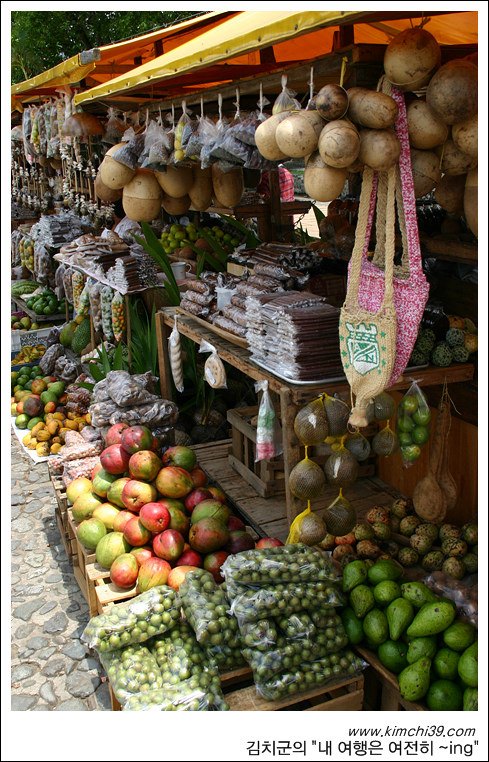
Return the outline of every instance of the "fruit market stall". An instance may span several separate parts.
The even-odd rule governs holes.
[[[257,81],[243,81],[247,111],[242,113],[239,89],[232,109],[222,95],[227,83],[206,90],[199,81],[200,118],[182,102],[178,112],[133,118],[130,129],[113,115],[111,147],[103,140],[60,140],[66,205],[88,217],[91,227],[70,237],[42,217],[38,229],[54,244],[55,282],[75,315],[51,335],[38,372],[25,367],[12,380],[12,413],[26,430],[24,446],[47,456],[58,503],[57,522],[91,615],[82,639],[100,659],[110,682],[114,710],[271,711],[287,708],[320,711],[477,709],[477,551],[476,430],[460,388],[476,391],[477,311],[467,294],[476,292],[477,70],[474,47],[441,46],[423,25],[394,34],[389,45],[319,57],[307,83],[304,64],[288,61],[289,82],[272,68],[260,71],[274,103],[266,103]],[[320,240],[286,229],[278,185],[279,161],[304,161],[305,209],[314,201],[332,204],[325,215],[318,214]],[[223,393],[222,439],[199,444],[177,425],[204,390],[196,427],[204,435],[213,394]],[[136,236],[99,230],[119,199]],[[235,371],[253,393],[253,407],[225,396]],[[272,194],[269,203],[253,195],[252,171],[270,171]],[[141,293],[152,317],[143,324],[127,298]],[[152,85],[180,84],[191,56],[178,75],[162,70]],[[397,50],[402,40],[416,60],[421,72],[415,77]],[[103,91],[139,87],[138,71],[123,84],[116,78]],[[168,90],[150,105],[169,110],[175,97]],[[39,274],[26,241],[22,266]],[[163,55],[163,62],[190,54],[184,47]],[[40,114],[26,131],[36,145]],[[97,101],[97,87],[76,102]],[[75,117],[68,95],[64,124]],[[299,103],[289,83],[301,83]],[[164,307],[154,309],[157,287]],[[459,279],[456,265],[469,267]]]

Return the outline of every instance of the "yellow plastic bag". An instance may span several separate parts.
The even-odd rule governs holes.
[[[310,506],[310,502],[308,500],[307,508],[297,516],[295,518],[292,523],[290,527],[289,534],[286,541],[286,545],[290,544],[294,544],[298,542],[301,534],[301,525],[304,519],[308,514],[312,513]]]

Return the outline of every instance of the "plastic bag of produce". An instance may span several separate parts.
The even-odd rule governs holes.
[[[112,158],[116,161],[131,169],[136,169],[140,155],[141,155],[144,149],[145,136],[143,132],[135,135],[131,139],[113,154]]]
[[[309,638],[314,635],[316,631],[316,627],[309,613],[305,612],[299,612],[286,617],[281,617],[277,619],[277,624],[281,631],[288,639]]]
[[[275,547],[247,550],[235,555],[229,555],[221,568],[231,595],[233,584],[244,586],[249,585],[255,587],[280,583],[294,582],[339,581],[340,573],[333,563],[330,557],[318,550],[301,543]]]
[[[187,574],[179,589],[182,606],[185,617],[194,631],[199,644],[206,647],[228,645],[232,648],[239,647],[240,641],[237,621],[229,612],[229,602],[224,591],[215,581],[211,573],[203,569],[198,569]]]
[[[268,650],[276,645],[279,637],[277,626],[280,621],[284,622],[283,618],[277,622],[271,618],[259,620],[255,622],[243,622],[240,627],[240,632],[242,641],[245,648],[254,649],[261,651]]]
[[[282,443],[282,432],[278,417],[275,411],[268,389],[268,380],[255,383],[255,390],[257,393],[262,392],[258,413],[258,419],[256,437],[256,451],[255,462],[277,456],[283,452]]]
[[[161,672],[163,687],[176,685],[184,681],[195,681],[196,686],[204,691],[211,706],[217,709],[225,708],[218,668],[214,660],[207,655],[196,640],[195,634],[189,624],[184,621],[165,634],[154,638],[151,642],[151,649],[155,657]]]
[[[452,600],[455,605],[461,619],[466,621],[478,628],[478,595],[477,574],[472,574],[464,578],[464,580],[457,580],[442,571],[435,571],[423,580],[426,585],[436,594],[443,598]],[[475,555],[470,549],[470,555]]]
[[[94,279],[89,277],[86,281],[80,294],[78,300],[78,305],[77,314],[85,316],[89,315],[90,305],[90,292],[94,287],[96,283]]]
[[[243,654],[252,669],[255,679],[268,680],[276,673],[299,668],[302,663],[316,660],[324,657],[328,654],[340,650],[340,647],[328,647],[322,638],[322,642],[316,638],[288,639],[283,636],[279,636],[275,647],[263,651],[257,649],[247,648],[243,649]],[[345,642],[343,637],[343,649],[348,643],[348,638]]]
[[[80,309],[79,301],[84,288],[85,283],[85,279],[82,273],[77,271],[73,271],[71,277],[72,285],[73,303],[74,309],[77,314],[79,313]]]
[[[183,149],[182,139],[185,125],[190,122],[191,118],[186,106],[186,101],[182,101],[181,105],[182,107],[182,113],[175,127],[174,134],[174,150],[171,158],[172,158],[176,165],[185,158],[185,153]]]
[[[326,686],[331,682],[336,681],[341,678],[351,678],[360,674],[362,670],[369,665],[349,648],[335,654],[331,654],[311,662],[303,662],[295,669],[281,672],[268,679],[262,679],[256,674],[255,679],[257,692],[270,701],[276,700],[322,686]]]
[[[144,150],[140,157],[141,167],[158,171],[165,171],[169,160],[170,152],[170,142],[168,132],[156,121],[151,121],[146,130]]]
[[[174,326],[168,340],[168,351],[173,380],[177,391],[181,393],[184,389],[184,385],[182,359],[182,354],[180,336],[177,325],[177,316],[175,313],[175,319]]]
[[[205,690],[195,685],[195,679],[180,682],[173,686],[141,692],[127,698],[122,707],[123,711],[208,711],[217,707],[211,706],[210,697]]]
[[[89,478],[95,466],[100,464],[100,460],[98,456],[94,456],[71,461],[64,463],[60,463],[60,466],[58,470],[54,469],[50,460],[50,469],[54,473],[61,473],[63,482],[66,488],[74,479],[81,477],[85,477]],[[88,428],[90,427],[86,427],[82,430],[82,434]]]
[[[211,153],[220,133],[218,125],[213,120],[208,117],[204,117],[201,121],[199,128],[198,135],[201,143],[201,147],[199,155],[202,169],[210,167],[212,163],[211,157]]]
[[[294,97],[296,93],[287,87],[287,75],[283,74],[281,80],[282,90],[276,99],[272,108],[272,114],[280,113],[284,111],[295,110],[301,110],[301,105]]]
[[[204,377],[208,384],[213,388],[227,388],[226,373],[224,365],[217,353],[217,349],[211,344],[204,339],[202,339],[199,348],[199,353],[206,353],[211,352],[210,356],[206,359],[204,367]],[[201,313],[203,308],[200,308]]]
[[[419,457],[430,437],[431,431],[431,412],[425,396],[414,379],[398,406],[396,420],[396,431],[400,444],[403,466],[408,469]]]
[[[97,334],[102,331],[102,316],[101,301],[102,291],[104,287],[100,282],[96,281],[89,291],[90,311],[93,323],[94,330]]]
[[[162,683],[161,674],[155,657],[147,647],[138,643],[101,654],[101,662],[106,672],[115,696],[122,706],[132,695],[141,696],[152,693],[154,689],[161,688]]]
[[[111,302],[112,318],[112,328],[115,341],[119,342],[122,338],[126,327],[124,297],[117,291]]]
[[[105,143],[109,143],[114,145],[120,142],[125,129],[124,121],[117,117],[117,110],[113,107],[108,107],[107,116],[107,121],[105,127],[105,131],[102,140]]]
[[[42,371],[47,375],[52,375],[54,371],[56,360],[60,357],[65,354],[65,348],[60,344],[55,344],[47,348],[47,349],[40,361],[39,365]]]
[[[214,661],[221,671],[229,671],[237,668],[246,663],[242,654],[242,643],[238,632],[236,636],[236,644],[223,643],[219,645],[213,645],[205,646],[204,650],[207,656]]]
[[[317,582],[296,583],[292,582],[281,584],[270,585],[256,589],[237,586],[233,589],[234,593],[230,611],[237,619],[240,625],[244,622],[252,622],[263,618],[289,616],[302,610],[313,611],[319,606],[323,607],[328,606],[332,607],[345,605],[346,599],[335,583],[328,581],[315,581]]]
[[[138,377],[122,370],[110,371],[106,374],[107,390],[109,396],[119,407],[130,407],[148,403],[153,403],[157,400],[162,400],[145,388]]]
[[[107,340],[111,341],[114,337],[112,327],[112,309],[111,305],[114,292],[109,286],[103,286],[101,294],[101,302],[102,328],[103,334]]]
[[[180,621],[180,601],[176,592],[165,584],[153,588],[135,597],[126,605],[112,607],[109,612],[92,618],[86,627],[81,638],[89,647],[97,649],[100,654],[118,649],[127,645],[143,642],[172,628]]]

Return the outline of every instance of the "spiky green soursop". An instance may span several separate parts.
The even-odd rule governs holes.
[[[444,561],[442,567],[442,571],[449,576],[459,580],[463,579],[466,574],[466,567],[463,560],[459,558],[450,557]]]
[[[463,345],[461,346],[456,346],[452,348],[452,357],[455,362],[460,363],[464,363],[468,362],[470,354],[468,349]]]
[[[412,502],[409,498],[399,497],[394,500],[391,507],[390,512],[401,520],[408,515],[412,513]]]
[[[463,561],[466,567],[467,573],[471,574],[477,572],[478,568],[478,558],[476,554],[469,552],[464,556]]]
[[[374,532],[375,538],[386,541],[390,539],[391,535],[391,530],[390,525],[385,523],[380,522],[376,522],[372,524],[372,528]]]
[[[423,329],[423,333],[422,334],[423,338],[427,338],[427,339],[431,340],[433,347],[436,342],[436,336],[435,332],[431,329]]]
[[[413,567],[418,563],[419,559],[419,555],[416,550],[410,547],[401,547],[398,553],[398,560],[403,566],[408,567]]]
[[[441,570],[444,562],[444,554],[440,551],[431,551],[423,557],[421,564],[423,568],[427,571],[437,571]]]
[[[364,523],[360,523],[353,530],[355,537],[356,541],[368,540],[372,540],[375,536],[374,531],[371,525]]]
[[[429,359],[429,353],[423,353],[418,349],[414,348],[411,354],[408,365],[411,366],[415,366],[424,365],[428,363]]]
[[[76,328],[73,334],[71,345],[72,350],[77,354],[81,355],[84,349],[90,341],[91,336],[90,327],[90,320],[87,318],[80,323]]]
[[[431,351],[435,345],[435,341],[432,341],[430,337],[423,336],[417,339],[414,345],[413,349],[417,350],[428,356]]]
[[[410,545],[422,556],[426,555],[431,549],[432,545],[432,540],[430,536],[425,534],[420,534],[416,531],[410,538]]]
[[[464,331],[459,328],[453,327],[447,331],[445,338],[450,347],[463,346],[465,339]]]
[[[469,522],[462,526],[462,539],[470,545],[475,545],[478,541],[478,525],[474,523]]]
[[[442,341],[437,343],[434,348],[431,354],[431,362],[435,365],[441,367],[445,367],[449,366],[452,362],[452,350],[447,342]]]
[[[405,536],[410,537],[415,532],[417,528],[422,522],[419,516],[411,515],[406,517],[401,520],[399,529],[401,534]]]

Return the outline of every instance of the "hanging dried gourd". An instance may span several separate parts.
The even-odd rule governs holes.
[[[386,427],[385,427],[375,435],[372,441],[372,449],[377,455],[386,456],[394,455],[400,448],[400,443],[397,434],[391,429],[388,420]]]
[[[329,436],[334,437],[340,437],[346,435],[348,431],[347,426],[351,411],[349,406],[341,399],[324,393],[322,397],[329,428]]]
[[[350,451],[357,461],[361,462],[367,459],[371,453],[371,446],[369,440],[359,431],[358,431],[347,436],[344,443],[346,448]]]
[[[343,488],[349,486],[356,480],[358,473],[358,462],[351,452],[345,447],[343,437],[339,448],[331,454],[325,464],[324,469],[327,480],[329,485]]]
[[[384,391],[377,395],[373,400],[374,410],[374,418],[379,421],[389,420],[395,414],[396,408],[396,403],[393,397],[389,393]]]
[[[323,516],[328,532],[337,537],[343,537],[351,531],[357,522],[357,516],[354,506],[342,495],[342,489],[340,488],[339,494],[327,508]]]
[[[323,489],[326,483],[326,478],[322,468],[308,457],[306,445],[305,458],[296,464],[291,471],[289,475],[289,489],[295,497],[305,500],[310,500],[318,496]]]

